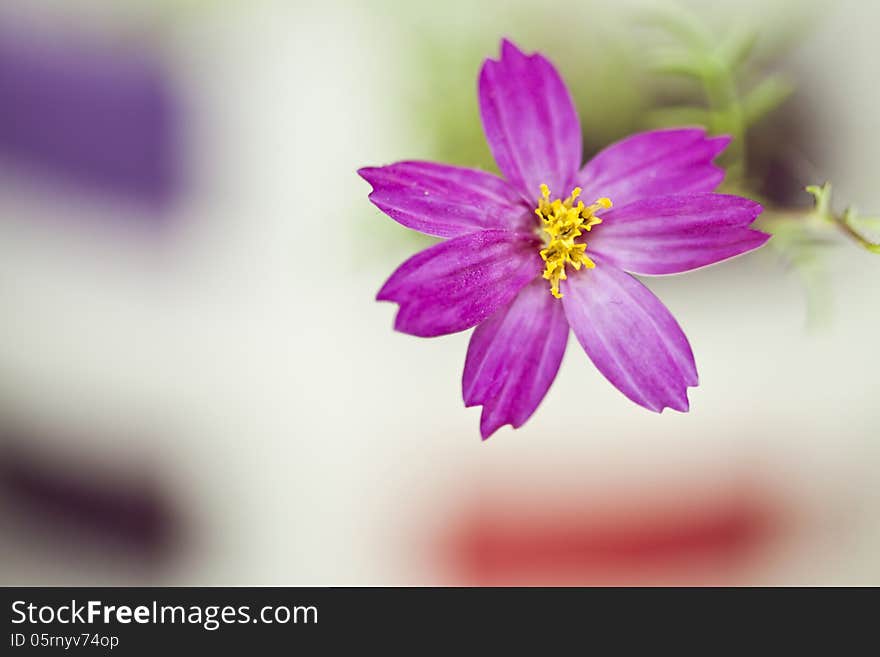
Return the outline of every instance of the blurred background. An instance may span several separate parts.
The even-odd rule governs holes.
[[[880,92],[876,83],[878,5],[857,1],[826,3],[740,0],[670,4],[602,1],[493,2],[218,0],[2,0],[0,18],[0,583],[21,585],[880,584],[879,260],[822,218],[803,186],[834,181],[834,213],[850,204],[880,212],[875,156],[880,150]],[[478,120],[475,80],[483,58],[495,55],[502,35],[554,59],[577,98],[587,155],[630,132],[654,126],[697,123],[738,136],[728,160],[727,188],[763,200],[773,247],[690,275],[647,281],[680,321],[693,345],[701,377],[688,414],[653,414],[633,405],[602,378],[573,339],[556,383],[529,424],[479,440],[479,408],[463,409],[460,381],[468,334],[422,340],[391,331],[395,306],[374,302],[375,293],[401,260],[432,242],[397,225],[371,205],[356,168],[409,158],[493,168]]]

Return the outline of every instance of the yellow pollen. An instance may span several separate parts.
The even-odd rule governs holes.
[[[582,236],[584,231],[590,232],[592,227],[601,223],[601,218],[594,216],[597,211],[612,207],[612,201],[605,197],[599,198],[594,204],[587,206],[578,199],[582,192],[581,188],[575,187],[568,198],[550,201],[550,188],[544,183],[540,187],[541,196],[535,211],[541,222],[541,229],[545,237],[545,247],[539,252],[546,265],[542,276],[551,283],[550,293],[556,298],[562,298],[559,288],[559,282],[567,278],[565,268],[568,264],[576,270],[583,268],[592,269],[596,264],[585,254],[587,244],[575,241]]]

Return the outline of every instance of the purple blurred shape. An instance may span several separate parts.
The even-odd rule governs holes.
[[[6,163],[26,166],[30,171],[71,182],[82,189],[130,199],[154,209],[163,209],[175,197],[179,184],[177,140],[179,121],[170,82],[158,58],[147,50],[129,46],[112,47],[68,38],[50,40],[45,34],[29,33],[0,24],[0,156]]]
[[[172,556],[178,546],[180,517],[171,499],[146,470],[133,476],[114,475],[87,461],[76,462],[63,456],[48,457],[37,452],[30,453],[18,444],[27,444],[28,435],[17,431],[0,429],[0,518],[16,517],[18,532],[29,528],[51,540],[88,544],[98,542],[115,552],[122,552],[148,563],[158,563]]]

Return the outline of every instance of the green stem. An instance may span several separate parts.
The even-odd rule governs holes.
[[[831,219],[833,220],[835,224],[862,247],[874,254],[880,254],[880,244],[874,243],[868,240],[855,229],[848,221],[848,214],[844,213],[842,217],[832,215]]]
[[[729,183],[736,184],[745,177],[746,165],[746,128],[745,111],[739,96],[736,82],[732,73],[724,63],[713,56],[707,63],[701,80],[705,91],[713,120],[710,128],[713,133],[724,133],[732,135],[732,141],[725,154],[727,165]]]

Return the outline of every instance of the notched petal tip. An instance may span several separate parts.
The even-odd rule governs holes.
[[[526,53],[513,42],[510,38],[505,37],[501,39],[500,50],[501,59],[517,59],[529,57],[531,55]]]
[[[720,166],[717,161],[733,140],[733,136],[725,134],[708,137],[708,131],[703,127],[699,127],[694,130],[700,134],[700,140],[708,147],[709,155],[708,167],[714,174],[714,179],[710,178],[706,186],[710,186],[713,190],[718,188],[726,178],[727,171],[725,167]]]
[[[370,185],[371,188],[367,198],[374,205],[383,212],[387,214],[386,210],[376,198],[376,196],[379,190],[378,185],[380,184],[382,167],[362,167],[357,170],[357,175]]]
[[[499,430],[503,425],[493,427],[489,426],[484,427],[482,420],[481,422],[480,429],[481,441],[485,442]]]
[[[499,61],[509,58],[524,58],[529,56],[521,49],[520,49],[512,39],[508,37],[502,37],[500,41],[499,50]]]
[[[744,226],[752,224],[763,212],[764,208],[760,203],[750,198],[733,194],[712,193],[703,196],[704,198],[715,199],[728,202],[729,204],[739,206],[743,213],[750,218],[746,221],[740,223]],[[700,195],[694,194],[690,197],[699,197]],[[761,232],[754,229],[751,232]]]
[[[750,232],[755,239],[756,245],[754,248],[758,248],[764,245],[773,237],[772,234],[766,233],[762,231],[754,229],[750,229]]]
[[[733,135],[723,134],[715,135],[711,137],[706,137],[706,141],[716,146],[717,150],[716,156],[725,150],[729,146],[733,139]],[[703,137],[707,134],[705,129],[702,129]]]
[[[751,213],[751,221],[754,221],[764,210],[763,206],[758,202],[746,197],[728,194],[715,194],[715,196],[731,200],[740,203],[746,212]]]
[[[398,304],[392,327],[394,331],[415,337],[426,338],[438,337],[449,332],[436,326],[429,322],[419,321],[407,307],[408,300],[405,293],[398,289],[388,289],[388,283],[376,295],[376,301]]]
[[[644,409],[661,416],[667,409],[681,413],[688,413],[690,409],[690,402],[688,396],[689,389],[698,387],[697,383],[687,383],[677,398],[670,398],[656,401],[652,400],[639,399],[624,392],[625,395],[633,402]]]
[[[506,37],[501,39],[499,46],[499,54],[497,58],[487,57],[483,60],[478,77],[478,87],[488,83],[488,76],[498,71],[506,63],[510,63],[530,58],[514,42]]]
[[[372,186],[375,187],[374,178],[375,173],[381,170],[381,167],[366,166],[368,167],[362,167],[356,170],[357,175],[367,182]]]
[[[381,302],[395,302],[395,299],[388,293],[387,289],[387,282],[378,292],[376,295],[375,300]]]
[[[495,398],[486,400],[470,405],[473,406],[482,404],[482,408],[480,420],[480,433],[483,441],[485,441],[503,427],[508,426],[513,430],[520,429],[531,417],[537,408],[533,409],[523,417],[511,417],[509,409],[505,410],[498,406],[504,401],[497,397]]]
[[[517,423],[513,421],[500,421],[496,418],[492,417],[493,413],[484,406],[481,416],[480,425],[481,442],[485,442],[502,428],[506,426],[510,426],[512,430],[518,429],[524,422]]]
[[[507,37],[503,37],[500,42],[499,49],[499,55],[497,59],[490,57],[485,59],[481,68],[481,75],[487,64],[489,64],[499,67],[504,67],[504,65],[513,65],[533,61],[540,61],[550,66],[554,66],[541,52],[537,51],[527,52],[519,47],[513,40]]]
[[[681,413],[688,413],[690,409],[690,404],[688,396],[688,391],[690,387],[697,387],[695,386],[688,386],[684,391],[681,399],[672,401],[666,401],[656,412],[661,415],[667,409]]]
[[[413,322],[409,317],[401,305],[396,314],[393,326],[394,330],[404,334],[422,338],[429,338],[438,337],[447,333],[448,331],[431,325],[427,325],[423,323]]]
[[[484,403],[482,397],[475,393],[473,385],[469,386],[469,382],[462,378],[462,397],[465,408],[471,408],[476,406],[480,406]]]

